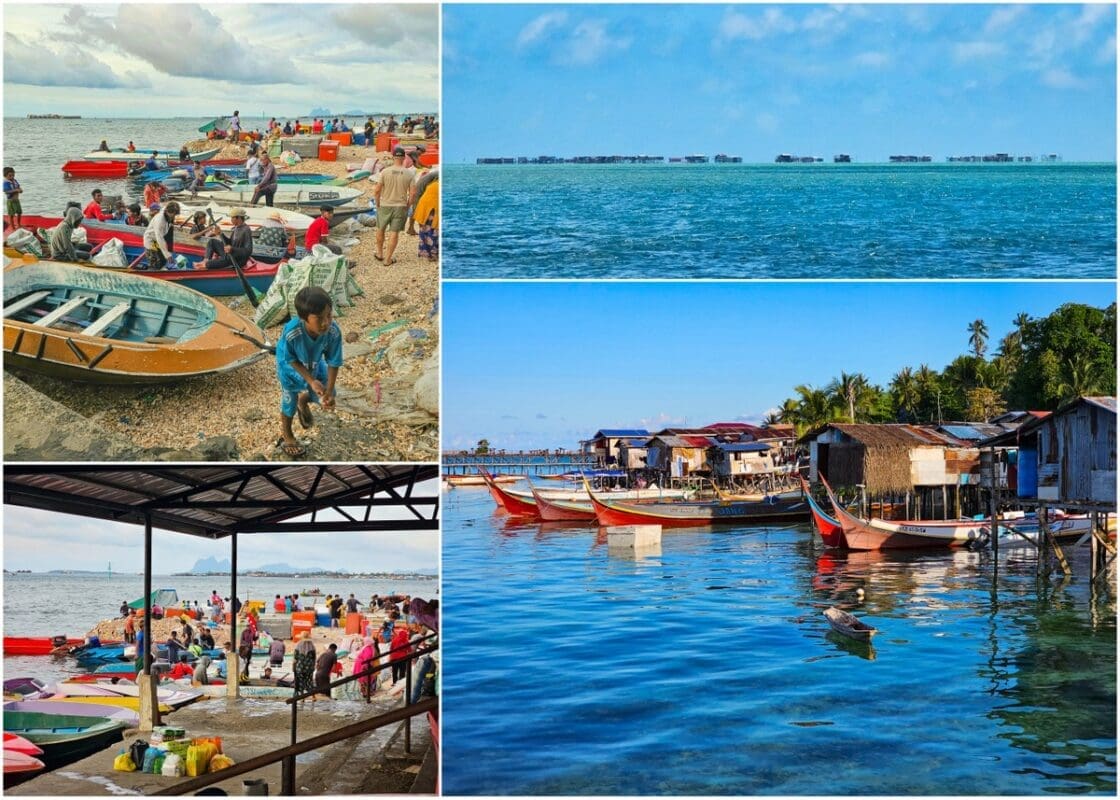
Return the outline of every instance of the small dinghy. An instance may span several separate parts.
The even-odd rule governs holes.
[[[275,193],[273,203],[303,209],[317,209],[321,206],[341,206],[362,196],[362,190],[343,186],[315,185],[295,185],[281,185]],[[212,201],[223,204],[251,204],[255,189],[247,186],[242,189],[235,188],[211,191],[204,190],[197,193],[197,199]],[[189,193],[180,198],[188,202],[193,199]]]
[[[861,641],[870,642],[872,636],[878,633],[877,629],[861,621],[851,614],[834,607],[830,607],[823,612],[832,628],[842,635]]]
[[[51,698],[8,702],[3,705],[4,714],[15,712],[27,712],[87,717],[97,717],[122,721],[130,727],[139,723],[139,710],[110,704],[69,702]],[[90,700],[95,698],[84,698]]]
[[[49,765],[56,766],[68,763],[100,750],[122,739],[122,729],[127,726],[121,721],[98,717],[47,714],[34,712],[5,711],[3,715],[4,731],[18,735],[42,748],[43,754],[40,760]]]
[[[5,747],[3,751],[3,783],[5,788],[11,788],[28,779],[45,768],[44,763],[34,756]]]
[[[4,353],[6,366],[78,381],[106,384],[156,384],[223,372],[242,367],[266,355],[265,335],[255,326],[212,298],[173,283],[127,272],[88,269],[77,265],[47,261],[16,261],[4,269]]]
[[[30,656],[52,655],[59,648],[67,648],[81,645],[83,640],[70,638],[61,636],[25,637],[7,636],[3,637],[3,655],[13,656],[17,655]]]
[[[80,158],[86,161],[111,161],[140,162],[147,161],[154,150],[138,148],[134,151],[115,150],[105,151],[98,150],[86,154]],[[207,161],[214,158],[220,151],[221,147],[215,147],[190,153],[190,160]],[[173,153],[177,156],[177,151],[171,150],[157,150],[157,153],[164,154]]]
[[[12,733],[3,732],[3,750],[17,752],[32,756],[37,756],[43,753],[42,749],[33,743],[22,737]]]

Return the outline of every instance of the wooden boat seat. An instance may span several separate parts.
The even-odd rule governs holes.
[[[126,301],[118,304],[104,313],[95,321],[82,332],[88,336],[99,336],[112,324],[129,312],[132,306],[131,301]]]
[[[92,298],[86,295],[80,295],[71,299],[43,317],[43,318],[33,323],[35,326],[48,327],[61,319],[68,314],[89,302]]]
[[[51,290],[41,290],[27,295],[5,306],[3,313],[4,318],[9,318],[20,312],[33,306],[40,302],[51,294]]]

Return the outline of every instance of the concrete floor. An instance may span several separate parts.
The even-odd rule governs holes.
[[[422,764],[432,742],[427,721],[423,716],[411,720],[412,752],[403,752],[403,723],[387,726],[355,739],[343,741],[297,757],[296,783],[298,795],[323,795],[434,792],[435,771]],[[205,699],[166,715],[164,723],[185,728],[188,736],[221,736],[224,752],[237,762],[284,747],[290,742],[290,707],[273,699]],[[124,742],[3,792],[15,796],[123,795],[146,794],[172,786],[184,778],[113,771],[113,758],[139,737],[138,730],[126,730]],[[400,697],[386,697],[372,703],[343,700],[326,700],[304,704],[299,713],[299,741],[401,707]],[[258,778],[267,781],[270,795],[280,794],[282,767],[278,764],[216,784],[230,795],[245,795],[244,781]]]

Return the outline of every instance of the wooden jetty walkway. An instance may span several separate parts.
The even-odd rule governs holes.
[[[558,474],[574,470],[602,468],[600,456],[577,451],[543,450],[509,452],[500,450],[483,453],[460,451],[444,451],[441,455],[441,463],[444,476],[475,474],[480,467],[492,472],[513,472],[539,474]]]

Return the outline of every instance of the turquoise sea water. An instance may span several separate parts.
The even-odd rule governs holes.
[[[454,278],[1113,278],[1116,272],[1116,168],[1114,164],[863,165],[662,165],[444,165],[443,170],[444,277]]]
[[[989,553],[827,554],[805,525],[682,530],[665,533],[660,551],[638,558],[609,552],[597,527],[521,522],[497,513],[485,490],[455,489],[445,495],[444,576],[443,790],[448,794],[547,795],[843,795],[1116,793],[1116,608],[1114,598],[1091,601],[1082,553],[1072,553],[1076,577],[1065,587],[1036,585],[1034,560],[1027,550],[1001,553],[995,594]],[[820,612],[829,605],[855,604],[857,587],[867,594],[854,613],[881,629],[872,649],[832,633]]]

